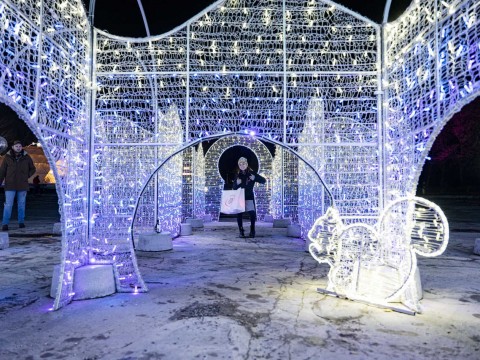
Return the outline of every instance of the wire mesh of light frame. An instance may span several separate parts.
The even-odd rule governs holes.
[[[118,291],[132,291],[132,288],[145,288],[138,271],[134,257],[130,230],[134,223],[134,241],[140,232],[152,232],[158,220],[161,229],[177,234],[180,221],[181,201],[181,156],[177,156],[167,162],[152,178],[147,185],[147,180],[163,161],[169,157],[183,142],[176,108],[172,106],[166,113],[158,112],[156,116],[155,132],[142,127],[109,111],[97,111],[98,115],[105,114],[105,118],[99,117],[96,121],[94,147],[98,149],[94,169],[96,176],[94,186],[93,212],[95,219],[91,232],[93,251],[93,262],[106,262],[114,264]],[[145,185],[146,189],[139,200],[139,195]],[[135,220],[133,214],[139,201]]]
[[[192,147],[183,152],[183,161],[182,184],[182,219],[193,218],[194,216],[194,176],[193,172],[194,156],[195,149]]]
[[[271,187],[272,191],[270,205],[270,213],[274,219],[278,219],[283,218],[283,188],[281,180],[283,173],[283,149],[276,146],[275,151],[275,155],[272,162],[272,176]]]
[[[289,150],[276,145],[275,154],[272,165],[273,176],[272,180],[271,215],[276,219],[289,218],[292,222],[300,225],[301,229],[301,237],[305,237],[307,233],[317,218],[321,216],[332,203],[332,199],[325,192],[325,187],[318,175],[311,167],[304,163],[305,159],[308,162],[312,153],[310,148],[306,148],[304,153],[299,150],[298,154],[302,156],[303,160]]]
[[[202,143],[196,147],[191,147],[183,152],[183,168],[182,191],[182,220],[189,218],[202,218],[205,214],[205,195],[206,191],[205,182],[205,158]]]
[[[194,190],[193,197],[195,213],[194,212],[194,217],[199,218],[205,215],[206,204],[205,193],[206,195],[205,157],[202,144],[201,146],[200,144],[194,153],[195,158],[194,167],[193,174],[194,172],[194,184],[193,188]]]
[[[325,115],[324,100],[320,98],[312,98],[307,112],[304,129],[299,138],[298,152],[312,166],[319,172],[333,195],[337,208],[345,219],[369,218],[374,219],[379,210],[379,180],[378,127],[376,123],[368,123],[362,120],[359,114],[353,117],[339,116],[326,119]]]
[[[271,203],[272,215],[274,219],[290,218],[293,223],[298,223],[297,209],[298,199],[298,158],[282,147],[277,146],[275,150],[275,156],[273,162],[272,194]]]
[[[138,236],[143,233],[151,233],[155,231],[170,232],[173,237],[179,235],[179,229],[182,218],[182,206],[183,202],[182,183],[182,176],[180,170],[183,163],[183,154],[179,153],[168,160],[154,176],[147,186],[146,190],[142,195],[139,201],[134,226],[134,240],[138,240]],[[164,150],[169,151],[169,149]]]
[[[294,223],[298,223],[298,208],[303,205],[298,203],[299,195],[299,173],[298,175],[299,167],[299,161],[298,157],[286,149],[282,149],[283,154],[282,173],[282,179],[278,178],[274,179],[274,181],[281,181],[283,200],[283,218],[290,219]]]
[[[71,1],[63,4],[53,1],[25,1],[0,2],[0,100],[14,109],[36,135],[41,143],[46,157],[55,175],[59,198],[63,237],[62,256],[62,266],[59,278],[58,296],[54,305],[56,309],[71,301],[73,274],[74,269],[88,261],[86,230],[85,225],[88,221],[85,199],[88,187],[87,133],[88,125],[88,95],[89,73],[88,69],[89,43],[89,28],[81,1]]]
[[[142,222],[138,217],[136,233],[151,231],[155,227],[159,227],[155,230],[169,231],[175,237],[179,232],[179,225],[181,221],[182,197],[182,171],[184,151],[170,158],[168,157],[177,150],[182,144],[182,135],[178,115],[175,107],[173,107],[165,114],[159,114],[160,121],[157,125],[157,132],[155,139],[159,144],[156,148],[155,159],[157,166],[163,163],[162,167],[158,170],[148,185],[150,192],[146,191],[142,196],[137,210],[146,216],[142,217]],[[138,158],[137,161],[142,162],[144,158]]]
[[[480,24],[479,19],[480,3],[473,1],[460,2],[451,0],[441,1],[415,0],[401,17],[395,22],[387,25],[385,33],[386,101],[386,141],[385,145],[386,159],[386,181],[388,202],[407,193],[414,194],[420,173],[429,151],[437,134],[454,113],[475,97],[480,88]]]
[[[301,237],[305,238],[307,233],[317,218],[324,214],[327,208],[333,205],[329,196],[325,192],[325,188],[318,177],[309,166],[307,166],[302,160],[299,163],[298,190],[298,198],[297,202],[301,205],[298,208],[298,222],[301,227]]]
[[[299,213],[299,222],[301,225],[301,231],[302,237],[306,238],[307,233],[315,221],[317,219],[323,215],[328,207],[333,205],[325,192],[324,186],[319,183],[318,177],[303,161],[299,163],[298,180],[299,188],[298,193]],[[325,162],[322,156],[322,147],[317,145],[318,139],[322,138],[323,129],[325,118],[324,107],[324,103],[322,99],[312,98],[309,103],[304,128],[299,137],[298,153],[320,176],[324,177],[324,171]]]

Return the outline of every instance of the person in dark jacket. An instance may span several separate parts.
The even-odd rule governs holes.
[[[0,167],[0,185],[5,179],[5,200],[2,225],[2,231],[8,231],[8,226],[10,219],[15,196],[17,196],[18,218],[19,227],[24,229],[25,207],[26,194],[29,189],[28,179],[35,173],[36,169],[32,159],[23,148],[20,140],[15,140],[11,150],[7,152]]]
[[[244,188],[245,190],[245,210],[249,213],[250,219],[250,230],[249,237],[255,237],[255,233],[256,211],[254,194],[253,190],[255,183],[265,184],[266,179],[253,171],[248,165],[247,158],[241,157],[238,161],[238,168],[236,177],[233,184],[233,189]],[[245,234],[243,226],[243,213],[237,214],[237,221],[241,237],[245,237]]]

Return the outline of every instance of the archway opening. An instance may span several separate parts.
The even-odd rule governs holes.
[[[474,246],[475,233],[480,232],[478,221],[478,214],[480,210],[480,189],[478,185],[480,181],[480,97],[478,97],[465,106],[448,121],[433,143],[419,179],[417,190],[417,195],[434,202],[443,210],[450,223],[450,241],[445,253],[450,256],[459,256],[466,257],[471,256],[471,250]]]
[[[29,187],[26,198],[25,213],[25,228],[20,228],[18,221],[18,204],[15,198],[8,227],[8,247],[2,250],[3,265],[0,270],[0,282],[2,286],[2,297],[9,300],[3,304],[10,308],[23,307],[25,303],[32,303],[49,295],[55,295],[50,293],[54,266],[60,264],[62,251],[59,204],[59,199],[56,189],[56,183],[53,175],[49,180],[50,165],[39,140],[23,119],[8,105],[0,103],[0,136],[5,139],[6,146],[0,154],[0,165],[4,161],[15,140],[20,140],[24,149],[31,158],[37,171],[28,179]],[[5,200],[5,187],[3,183],[0,193],[0,216],[3,215]],[[32,267],[35,267],[35,272],[43,276],[32,276]]]
[[[480,196],[480,189],[478,185],[480,181],[480,97],[479,96],[463,108],[450,119],[437,137],[429,153],[429,157],[425,163],[418,183],[417,194],[421,196]]]
[[[189,217],[197,218],[208,217],[214,221],[218,221],[220,217],[220,206],[221,192],[225,187],[224,180],[219,172],[219,159],[226,150],[238,146],[253,152],[258,159],[259,173],[268,180],[264,186],[260,186],[255,196],[257,220],[263,220],[266,215],[272,215],[273,219],[289,218],[294,223],[301,225],[302,237],[306,234],[316,219],[325,213],[328,207],[334,205],[332,194],[317,171],[296,151],[276,141],[239,133],[228,133],[197,140],[178,149],[162,160],[146,181],[140,190],[131,223],[130,230],[134,244],[140,234],[153,229],[158,223],[161,229],[169,232],[176,237],[180,230],[180,222]],[[204,154],[203,146],[196,146],[212,139],[216,139]],[[233,148],[232,156],[235,160],[231,167],[237,164],[238,154]],[[273,151],[269,150],[262,141],[272,143]],[[173,180],[177,178],[182,173],[179,185],[173,185]],[[240,147],[239,151],[247,151]]]
[[[246,146],[241,145],[237,145],[228,148],[223,152],[218,161],[218,170],[224,182],[224,188],[225,190],[233,188],[235,177],[236,179],[238,167],[237,165],[239,157],[243,157],[247,159],[249,166],[255,172],[259,172],[259,160],[255,152]],[[220,213],[219,221],[236,221],[237,215],[232,215]],[[247,219],[249,218],[248,213],[244,213],[242,218]]]
[[[245,146],[237,145],[238,146],[233,146],[225,150],[220,157],[218,164],[218,170],[225,183],[225,189],[230,189],[236,176],[237,164],[239,158],[242,157],[246,158],[250,167],[252,168],[254,172],[258,172],[259,168],[259,161],[257,156],[252,150]]]
[[[21,140],[24,149],[32,159],[37,171],[28,180],[30,189],[27,194],[26,203],[26,216],[25,221],[26,227],[23,229],[18,229],[15,223],[17,220],[17,203],[15,201],[11,219],[12,226],[9,227],[10,237],[19,237],[38,236],[38,234],[52,234],[55,223],[60,221],[58,198],[55,186],[56,182],[45,154],[42,146],[37,137],[28,126],[18,115],[15,111],[6,104],[0,103],[0,134],[6,141],[8,145],[0,154],[0,163],[2,163],[6,155],[11,149],[12,144],[16,140]],[[5,201],[5,194],[2,190],[0,201],[2,205]]]

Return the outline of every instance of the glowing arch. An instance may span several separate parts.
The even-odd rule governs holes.
[[[302,155],[314,149],[326,154],[313,170],[321,174],[328,186],[335,184],[341,217],[371,223],[376,220],[385,204],[414,191],[423,163],[434,138],[452,114],[480,93],[479,2],[470,0],[460,3],[448,0],[415,0],[402,17],[394,23],[381,26],[331,1],[277,1],[226,0],[217,2],[181,26],[166,34],[142,39],[119,38],[90,27],[81,0],[41,1],[0,0],[0,100],[14,109],[38,137],[53,167],[57,159],[67,159],[68,171],[58,185],[63,228],[60,284],[54,306],[56,310],[71,301],[74,268],[94,262],[111,262],[120,257],[125,260],[117,265],[117,291],[133,291],[133,286],[141,283],[130,241],[131,216],[146,177],[165,162],[157,154],[165,147],[179,149],[211,136],[248,131],[276,142],[284,149]],[[347,136],[325,143],[317,139],[331,118],[352,118],[352,114],[367,122],[376,135],[371,141]],[[125,173],[125,182],[132,190],[123,194],[97,191],[101,185],[110,183],[119,173],[101,178],[96,175],[129,159],[138,167]],[[119,128],[122,139],[98,136],[97,125],[106,118],[114,119],[107,127],[112,136]],[[117,214],[97,210],[96,205],[110,201],[117,203]],[[370,192],[358,200],[358,192],[341,189],[363,188],[367,174]],[[351,163],[368,169],[361,175],[351,171]],[[106,245],[95,254],[90,251],[92,245],[102,241]],[[112,157],[96,163],[107,146]],[[225,32],[222,23],[230,23],[238,32]],[[151,133],[139,141],[137,133],[126,128]],[[140,163],[133,155],[138,149],[145,149]],[[306,128],[321,132],[304,137]],[[322,107],[316,105],[314,99],[322,99]],[[135,126],[124,126],[126,118]],[[178,151],[170,149],[166,157]]]
[[[134,242],[134,236],[135,220],[139,213],[139,209],[142,203],[142,198],[148,191],[150,185],[159,172],[163,170],[172,160],[184,154],[186,150],[190,149],[204,141],[219,139],[216,143],[218,148],[222,151],[227,147],[237,145],[251,145],[253,144],[258,153],[262,153],[267,159],[270,155],[268,149],[258,139],[274,144],[304,165],[304,167],[314,174],[312,175],[316,180],[317,187],[323,189],[324,193],[324,205],[320,208],[326,210],[328,206],[334,206],[335,204],[332,195],[320,175],[299,153],[277,141],[260,137],[252,137],[251,135],[243,133],[225,133],[221,135],[209,136],[184,144],[180,146],[166,157],[162,159],[158,167],[151,172],[143,181],[139,189],[137,198],[135,203],[133,215],[130,219],[129,234],[132,246]],[[178,233],[178,229],[181,218],[177,217],[171,224],[170,230],[174,235]],[[217,164],[219,156],[217,156],[211,158],[217,159],[213,162],[212,171],[217,172]],[[219,198],[215,197],[218,203],[214,209],[215,218],[218,218]],[[312,225],[315,218],[309,218],[304,228]],[[264,166],[268,169],[269,165],[267,161]],[[216,183],[211,187],[215,188],[220,183]],[[208,214],[208,205],[206,205],[206,211]],[[221,177],[217,174],[220,179]]]
[[[42,145],[46,157],[56,178],[56,189],[58,194],[62,228],[62,243],[61,268],[54,308],[57,309],[67,304],[72,296],[72,282],[75,268],[89,262],[85,251],[89,248],[88,225],[89,220],[86,200],[89,196],[89,141],[88,143],[90,108],[88,102],[90,73],[89,60],[90,50],[89,41],[91,33],[81,1],[71,0],[64,4],[51,0],[43,0],[37,3],[26,1],[0,1],[0,40],[0,100],[12,108],[34,133]],[[60,173],[56,162],[68,163],[67,171]]]

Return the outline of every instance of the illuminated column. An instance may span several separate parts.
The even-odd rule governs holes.
[[[194,162],[195,166],[193,170],[194,178],[193,194],[194,208],[195,210],[194,217],[200,217],[205,214],[205,190],[206,186],[205,181],[205,158],[202,145],[200,144],[194,154],[196,161]]]
[[[272,190],[271,205],[270,203],[271,214],[275,220],[283,217],[283,189],[281,180],[283,175],[282,167],[283,161],[282,162],[284,149],[277,146],[275,149],[275,155],[273,160],[272,169],[272,183],[271,181]]]
[[[299,137],[299,148],[298,152],[306,162],[316,170],[320,176],[324,177],[325,155],[323,149],[325,119],[324,110],[324,103],[322,99],[312,98],[309,103],[304,129]],[[302,236],[305,237],[306,233],[311,227],[316,219],[325,213],[327,207],[332,204],[325,204],[325,193],[324,188],[316,174],[303,161],[299,161],[298,182],[299,223],[302,230]]]

